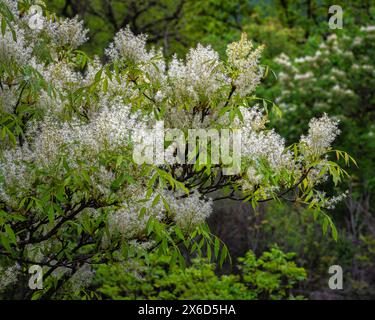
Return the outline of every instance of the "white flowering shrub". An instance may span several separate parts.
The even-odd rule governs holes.
[[[10,296],[26,298],[52,298],[61,290],[74,290],[90,282],[91,265],[121,261],[133,256],[146,256],[151,251],[171,255],[171,261],[182,260],[181,244],[192,253],[220,256],[220,264],[226,258],[227,250],[208,230],[204,220],[212,213],[213,201],[224,198],[247,201],[253,204],[278,199],[304,203],[316,209],[316,219],[322,221],[324,232],[330,226],[333,236],[337,236],[332,220],[322,209],[330,198],[319,191],[320,183],[332,177],[336,185],[347,173],[329,157],[333,152],[331,145],[339,132],[338,122],[324,115],[311,121],[309,129],[296,144],[288,147],[275,128],[270,128],[267,120],[270,107],[267,101],[253,96],[267,69],[258,63],[262,47],[255,48],[244,34],[239,42],[228,44],[227,59],[222,60],[212,48],[199,45],[191,49],[184,60],[175,56],[170,62],[164,59],[160,50],[147,49],[145,35],[135,36],[128,27],[120,31],[106,51],[106,63],[88,57],[77,48],[87,39],[87,32],[78,20],[62,20],[45,11],[41,29],[30,28],[27,4],[1,0],[0,62],[0,264],[4,270],[17,269],[18,280],[4,280],[0,283],[18,283],[21,289],[5,286],[0,288]],[[206,163],[138,164],[133,160],[134,133],[141,129],[152,128],[161,119],[166,128],[177,128],[186,133],[190,128],[242,130],[240,171],[231,175],[223,174],[224,163],[214,163],[209,156]],[[31,291],[27,286],[27,271],[30,265],[43,266],[43,290]],[[338,151],[338,156],[349,161],[349,155]],[[166,142],[162,151],[171,150]],[[201,148],[193,155],[199,159]],[[216,142],[210,141],[207,150]]]
[[[285,111],[279,123],[293,140],[299,135],[298,129],[310,118],[326,112],[340,121],[342,134],[336,144],[341,148],[350,148],[352,154],[359,163],[360,169],[355,171],[356,180],[355,184],[362,186],[367,190],[374,186],[375,180],[373,170],[375,143],[374,135],[375,125],[375,95],[373,89],[375,85],[375,26],[364,26],[359,28],[353,28],[346,34],[337,35],[333,33],[324,41],[319,44],[317,50],[311,54],[303,57],[291,58],[284,54],[280,55],[276,60],[282,70],[279,75],[281,91],[278,102],[281,108]],[[326,140],[327,145],[332,142],[333,137]],[[289,126],[290,122],[296,125]]]

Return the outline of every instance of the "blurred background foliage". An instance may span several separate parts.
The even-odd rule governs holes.
[[[374,89],[375,69],[374,30],[366,27],[375,25],[375,4],[373,0],[351,1],[343,0],[335,1],[344,11],[344,29],[330,29],[328,25],[330,0],[273,0],[263,1],[237,0],[46,0],[48,9],[62,16],[72,17],[78,15],[89,29],[90,40],[83,49],[91,55],[98,55],[104,60],[103,52],[116,32],[128,24],[134,33],[148,33],[150,46],[163,47],[164,54],[169,57],[175,53],[184,57],[188,48],[199,43],[212,45],[223,56],[227,43],[239,39],[241,33],[245,31],[254,42],[266,46],[262,60],[272,70],[256,95],[276,101],[281,107],[283,118],[274,120],[279,132],[292,139],[297,137],[297,133],[307,129],[308,119],[326,112],[340,119],[342,134],[335,147],[349,152],[358,161],[358,168],[351,168],[352,177],[345,189],[350,190],[347,199],[331,211],[339,231],[338,242],[322,234],[321,228],[313,223],[310,210],[292,203],[276,203],[264,205],[253,211],[249,205],[227,201],[217,204],[215,213],[210,219],[211,230],[227,244],[234,261],[240,260],[219,270],[212,263],[193,260],[187,269],[168,267],[167,260],[132,261],[133,265],[101,267],[97,272],[95,292],[101,298],[177,298],[222,299],[290,298],[301,295],[307,298],[345,299],[354,298],[375,299],[375,232],[374,195],[375,177],[374,163],[375,151],[374,125],[375,102]],[[328,288],[328,266],[340,264],[344,271],[344,289],[333,291]],[[302,269],[287,261],[289,257],[282,252],[296,252],[294,260]],[[287,64],[277,62],[282,53],[289,59]],[[335,49],[325,48],[335,41]],[[279,249],[272,247],[276,243]]]

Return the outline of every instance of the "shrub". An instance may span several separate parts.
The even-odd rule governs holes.
[[[240,275],[224,275],[218,276],[215,272],[215,265],[203,259],[193,259],[192,264],[184,269],[179,265],[169,265],[169,257],[159,257],[151,254],[149,264],[142,260],[136,260],[121,264],[110,266],[101,266],[96,273],[96,292],[100,292],[102,298],[109,299],[223,299],[239,299],[243,300],[264,299],[288,299],[303,298],[299,296],[293,296],[292,291],[298,283],[306,279],[306,273],[304,269],[296,266],[292,259],[294,255],[290,253],[286,254],[275,246],[257,258],[251,250],[243,257],[239,259],[238,267],[240,271]]]

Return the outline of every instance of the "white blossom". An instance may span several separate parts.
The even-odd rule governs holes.
[[[195,102],[210,100],[214,98],[223,86],[227,84],[227,79],[220,69],[221,65],[218,54],[209,46],[205,47],[199,44],[196,48],[189,51],[186,58],[186,63],[174,56],[172,61],[169,66],[168,75],[169,80],[172,87],[173,93],[178,101],[182,101],[185,99],[191,100]]]
[[[306,144],[307,148],[307,152],[316,155],[320,155],[324,153],[330,146],[340,132],[338,128],[338,121],[330,118],[325,114],[320,118],[314,118],[310,121],[308,135],[301,138],[302,143]]]
[[[211,199],[206,200],[201,198],[201,196],[198,192],[194,192],[187,197],[185,197],[180,193],[165,191],[159,192],[156,190],[149,200],[145,202],[146,196],[145,192],[141,193],[138,189],[132,197],[123,203],[121,208],[115,211],[110,215],[109,222],[109,226],[113,233],[118,233],[126,239],[131,239],[135,237],[140,236],[144,233],[148,221],[151,216],[155,219],[161,220],[168,215],[184,230],[188,230],[203,222],[212,212],[212,206],[213,204]],[[161,200],[155,204],[154,201],[158,195],[164,198],[169,207],[168,212]],[[144,212],[141,211],[143,207]]]
[[[243,33],[239,42],[235,42],[228,45],[227,50],[228,62],[233,66],[239,70],[239,74],[235,77],[234,81],[237,91],[241,97],[245,96],[253,92],[258,84],[260,83],[263,74],[263,70],[259,65],[259,59],[261,54],[263,50],[263,46],[260,46],[254,50],[252,42],[247,39],[247,35]]]
[[[15,29],[16,39],[13,38],[13,34],[9,28],[6,29],[4,35],[0,32],[0,61],[3,63],[16,63],[21,66],[29,63],[32,58],[31,54],[32,52],[32,47],[27,42],[25,38],[25,32],[16,25],[12,27]],[[0,20],[4,18],[0,18]]]
[[[374,25],[370,25],[368,26],[362,26],[360,30],[363,31],[367,32],[371,32],[375,31],[375,27]]]
[[[290,154],[285,151],[285,144],[284,139],[273,130],[256,132],[252,130],[247,131],[246,128],[243,132],[242,155],[245,158],[249,159],[255,163],[260,160],[266,160],[273,169],[278,170],[286,167],[290,162]]]
[[[18,279],[18,277],[20,273],[20,265],[17,263],[14,264],[5,268],[1,266],[0,267],[0,292],[7,288],[9,286],[15,283]]]
[[[83,21],[78,21],[78,17],[71,19],[66,19],[55,21],[48,20],[45,28],[51,37],[53,42],[58,46],[69,46],[74,49],[77,48],[87,41],[87,36],[88,30],[83,28]]]
[[[150,60],[153,56],[146,50],[146,44],[147,36],[142,34],[135,36],[131,30],[129,26],[125,28],[120,30],[116,35],[113,42],[105,51],[106,55],[113,61],[118,60],[122,60],[129,61],[136,64],[142,62]]]

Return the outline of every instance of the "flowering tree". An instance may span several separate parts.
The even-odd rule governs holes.
[[[373,173],[374,154],[375,146],[373,137],[375,116],[374,102],[375,68],[374,64],[375,52],[375,26],[364,26],[360,28],[354,28],[347,34],[338,36],[334,34],[330,35],[327,40],[322,42],[313,54],[293,59],[283,54],[276,59],[282,69],[280,75],[281,93],[278,99],[282,109],[286,111],[279,123],[284,124],[292,122],[298,125],[288,127],[285,131],[295,138],[298,134],[298,128],[309,118],[325,112],[335,116],[341,123],[343,133],[336,144],[343,148],[351,147],[352,153],[360,164],[360,170],[355,171],[354,185],[360,186],[361,212],[368,216],[371,206],[369,200],[369,190],[373,189],[375,179]],[[358,193],[358,188],[353,188],[353,192]]]
[[[50,298],[61,289],[75,289],[89,281],[92,265],[127,259],[133,256],[146,256],[151,251],[171,255],[171,262],[182,259],[181,246],[199,254],[204,250],[210,259],[212,254],[223,262],[228,250],[209,231],[204,222],[212,211],[213,200],[226,198],[251,202],[255,208],[257,203],[278,199],[304,203],[315,209],[315,218],[323,223],[324,232],[330,226],[334,239],[338,236],[331,219],[324,211],[331,198],[318,191],[319,184],[331,177],[336,185],[347,173],[329,157],[333,152],[331,144],[339,132],[337,122],[326,115],[311,120],[307,134],[301,137],[299,142],[287,148],[280,134],[268,127],[267,115],[277,106],[254,96],[253,92],[267,72],[267,68],[258,64],[262,47],[255,48],[244,34],[240,41],[227,45],[227,60],[222,60],[212,48],[199,45],[191,49],[183,61],[175,56],[170,62],[164,59],[160,50],[147,49],[145,35],[136,36],[127,28],[120,30],[106,51],[107,63],[102,64],[98,58],[91,59],[77,48],[86,41],[87,31],[77,19],[62,20],[45,11],[36,29],[30,22],[29,6],[25,3],[1,0],[0,64],[0,125],[1,133],[0,166],[0,262],[6,278],[1,278],[1,290],[6,290],[17,281],[21,288],[12,292],[15,297]],[[134,133],[141,129],[151,128],[162,119],[166,128],[179,128],[186,136],[190,128],[206,130],[213,128],[242,131],[240,171],[230,175],[223,174],[227,163],[213,161],[210,157],[204,162],[191,163],[187,150],[182,150],[183,163],[137,163],[132,156],[135,147]],[[43,290],[33,291],[27,288],[28,269],[32,264],[43,267]],[[177,149],[174,143],[163,142],[163,151],[169,157],[174,157]],[[211,140],[204,149],[198,147],[192,157],[198,159],[218,141]],[[352,159],[344,152],[338,151],[334,154],[348,162]]]

